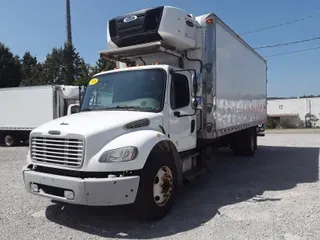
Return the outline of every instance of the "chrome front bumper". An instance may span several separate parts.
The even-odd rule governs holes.
[[[137,194],[140,178],[139,176],[134,176],[107,178],[83,178],[69,177],[38,172],[31,170],[24,166],[23,173],[24,182],[27,192],[55,200],[74,204],[94,206],[110,206],[130,204],[134,202]]]

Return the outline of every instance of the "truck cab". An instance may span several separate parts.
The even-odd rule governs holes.
[[[197,90],[196,86],[196,78],[193,72],[166,65],[151,65],[128,67],[99,73],[90,80],[85,92],[79,113],[57,119],[41,126],[32,132],[30,136],[31,143],[27,160],[29,164],[24,169],[25,179],[29,184],[25,185],[29,192],[51,198],[57,201],[89,205],[114,205],[135,203],[135,205],[146,204],[153,206],[153,211],[145,213],[149,218],[160,217],[169,210],[170,203],[164,204],[172,199],[171,192],[175,193],[178,183],[182,185],[182,171],[186,172],[192,168],[190,160],[182,169],[179,154],[196,148],[197,142],[196,115],[197,101],[194,97]],[[145,197],[152,193],[154,200],[147,202]],[[114,183],[119,188],[111,198],[109,192],[115,190]],[[154,187],[143,186],[142,179],[148,184],[153,183]],[[69,190],[65,189],[70,183],[77,188]],[[85,179],[72,178],[80,173]],[[156,159],[149,162],[146,166],[147,159]],[[167,159],[159,162],[159,157]],[[95,178],[87,178],[95,173]],[[63,174],[63,180],[57,174]],[[86,197],[82,192],[91,195]],[[61,189],[59,196],[57,189]],[[156,165],[152,161],[158,161]],[[102,194],[101,189],[106,190]]]

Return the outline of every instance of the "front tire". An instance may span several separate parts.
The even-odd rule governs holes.
[[[136,215],[144,220],[158,220],[162,218],[169,213],[171,209],[176,195],[177,189],[177,170],[175,165],[169,153],[167,152],[161,152],[156,150],[152,152],[147,161],[141,173],[140,178],[140,183],[138,193],[133,207]]]

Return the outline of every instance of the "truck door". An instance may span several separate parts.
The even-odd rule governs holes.
[[[185,151],[196,147],[196,117],[194,114],[195,110],[192,106],[192,77],[190,73],[186,72],[180,72],[171,74],[170,89],[169,119],[170,133],[170,138],[177,148],[179,152]]]

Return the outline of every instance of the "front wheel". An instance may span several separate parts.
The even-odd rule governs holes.
[[[155,150],[156,154],[151,154],[147,161],[145,166],[141,173],[140,179],[140,183],[138,193],[136,200],[134,204],[134,210],[137,216],[145,220],[157,220],[163,218],[171,210],[176,193],[177,187],[177,173],[176,168],[173,162],[169,156],[164,156],[167,154],[156,151]]]

